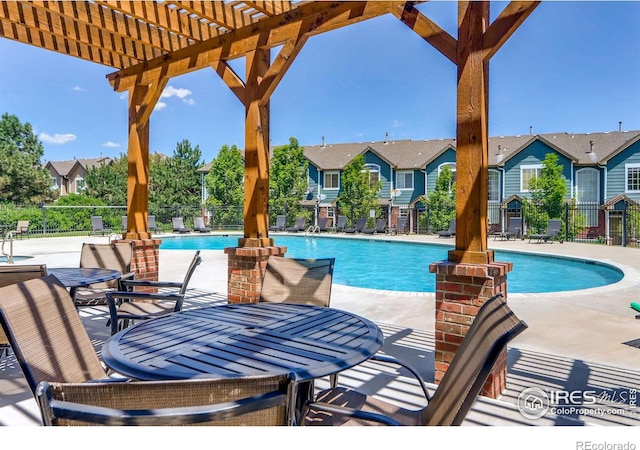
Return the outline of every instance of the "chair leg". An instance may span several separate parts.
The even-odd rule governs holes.
[[[337,387],[338,381],[338,375],[337,373],[329,376],[330,386],[333,389]]]

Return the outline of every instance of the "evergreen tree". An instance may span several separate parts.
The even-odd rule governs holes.
[[[244,200],[244,163],[241,152],[236,145],[229,146],[223,145],[216,158],[213,159],[211,169],[205,178],[205,181],[209,195],[206,203],[214,207],[214,223],[219,224],[242,223]]]
[[[153,187],[155,205],[172,206],[183,205],[196,206],[201,205],[201,184],[200,175],[197,171],[202,165],[200,146],[193,147],[188,140],[183,140],[177,144],[172,156],[166,160],[159,160],[157,166],[150,175],[150,181]]]
[[[300,200],[304,199],[307,188],[307,171],[308,163],[303,153],[303,149],[295,138],[291,137],[288,144],[274,149],[271,161],[269,182],[270,194],[269,205],[271,222],[275,224],[275,219],[278,214],[287,215],[288,225],[292,224],[295,218],[303,216],[309,218],[310,213],[300,205]]]
[[[0,202],[11,202],[17,204],[35,204],[52,198],[53,194],[51,190],[52,183],[50,173],[42,166],[41,159],[44,154],[43,145],[38,139],[29,123],[22,124],[17,116],[4,113],[0,120]]]
[[[94,197],[99,199],[108,205],[115,206],[122,206],[127,205],[127,181],[128,161],[126,155],[121,154],[118,158],[114,159],[112,163],[89,168],[84,176],[86,187],[84,194],[90,197]]]

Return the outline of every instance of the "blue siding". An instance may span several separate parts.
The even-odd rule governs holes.
[[[558,164],[563,166],[563,173],[567,190],[567,198],[570,198],[571,188],[571,161],[563,155],[558,153],[553,149],[541,142],[536,140],[513,157],[506,162],[504,166],[505,171],[504,176],[504,180],[505,190],[504,194],[505,198],[515,194],[525,198],[530,198],[530,193],[521,191],[521,166],[528,165],[537,165],[541,164],[547,154],[551,152],[556,153],[558,157]]]
[[[405,189],[401,190],[401,194],[394,200],[394,205],[404,206],[408,205],[414,200],[425,193],[424,173],[419,170],[413,170],[413,190]],[[397,172],[409,172],[405,170],[400,170],[393,173],[397,176]],[[394,186],[397,187],[397,177]]]
[[[435,191],[436,181],[438,176],[439,168],[442,164],[447,163],[456,163],[456,152],[452,149],[445,150],[446,151],[431,162],[426,166],[427,178],[426,193],[429,193]]]
[[[382,183],[382,187],[378,197],[383,198],[390,198],[391,182],[391,169],[389,165],[377,155],[371,151],[367,151],[364,155],[365,160],[365,164],[374,164],[380,166],[380,180]]]
[[[640,193],[625,193],[626,185],[626,178],[625,164],[640,164],[640,142],[636,142],[620,153],[612,158],[607,163],[607,197],[605,201],[618,195],[623,194],[634,200],[640,200]]]

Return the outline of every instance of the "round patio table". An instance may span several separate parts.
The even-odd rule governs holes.
[[[93,284],[109,281],[120,278],[122,274],[120,271],[102,268],[91,268],[69,267],[67,268],[48,268],[47,273],[56,277],[63,286],[70,289],[71,298],[73,298],[78,287],[87,287]]]

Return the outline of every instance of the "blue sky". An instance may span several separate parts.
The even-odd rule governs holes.
[[[387,131],[391,139],[430,139],[455,137],[456,68],[453,64],[394,17],[389,15],[310,38],[271,98],[271,144],[285,144],[294,136],[304,145],[331,143],[383,140]],[[535,133],[617,131],[621,121],[623,130],[640,130],[640,26],[640,2],[566,2],[544,1],[493,58],[490,65],[490,136]],[[104,77],[114,69],[0,38],[0,113],[11,113],[33,126],[45,147],[44,161],[119,155],[127,152],[127,95],[114,92]],[[171,155],[177,143],[185,138],[202,149],[204,162],[210,162],[223,144],[244,146],[244,109],[213,70],[203,70],[172,79],[151,118],[150,150]],[[456,2],[430,2],[417,7],[455,37]],[[492,2],[492,16],[496,16],[506,3]],[[243,76],[243,60],[231,64]]]

